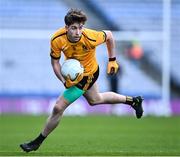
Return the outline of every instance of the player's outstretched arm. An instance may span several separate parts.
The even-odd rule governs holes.
[[[106,31],[108,30],[104,31],[106,34],[106,43],[108,51],[108,54],[109,58],[112,58],[116,57],[115,48],[115,43],[113,35],[111,31]]]
[[[115,47],[115,43],[113,35],[111,31],[105,31],[106,35],[106,43],[108,51],[109,60],[107,68],[107,73],[109,74],[113,74],[117,73],[119,66],[117,63],[116,58]]]

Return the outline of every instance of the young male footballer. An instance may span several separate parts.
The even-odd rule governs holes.
[[[99,72],[99,68],[96,57],[96,47],[101,44],[105,43],[107,45],[108,57],[109,61],[107,67],[107,74],[113,75],[117,73],[119,66],[116,60],[115,45],[114,39],[111,31],[98,31],[90,29],[85,28],[84,25],[87,19],[85,13],[80,10],[76,9],[69,10],[64,19],[65,23],[65,27],[61,28],[52,36],[51,43],[51,50],[50,54],[52,67],[57,78],[63,83],[66,88],[64,92],[57,100],[54,107],[52,112],[47,121],[44,128],[37,138],[27,143],[21,144],[20,143],[20,147],[26,152],[34,151],[38,149],[42,143],[46,138],[58,125],[65,109],[78,98],[83,95],[91,106],[102,104],[112,104],[123,103],[131,106],[135,111],[137,118],[141,118],[143,114],[143,110],[142,105],[143,98],[141,96],[135,97],[121,95],[113,92],[108,92],[100,93],[96,81],[98,78]],[[70,78],[63,78],[61,72],[61,66],[59,62],[60,57],[62,52],[67,59],[73,58],[80,61],[84,68],[84,74],[79,74],[75,80],[71,82]]]

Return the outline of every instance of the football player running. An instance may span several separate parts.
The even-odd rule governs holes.
[[[134,97],[122,95],[113,92],[109,92],[99,93],[98,86],[96,81],[98,78],[99,72],[99,68],[96,57],[96,47],[101,44],[105,43],[107,46],[108,57],[107,74],[113,75],[117,73],[119,66],[116,60],[115,45],[114,39],[111,31],[108,30],[104,31],[98,31],[86,28],[84,26],[87,19],[85,13],[80,10],[76,9],[70,9],[67,13],[64,19],[65,23],[65,27],[60,29],[56,32],[54,34],[51,39],[51,50],[50,54],[52,67],[57,78],[63,83],[66,88],[64,92],[57,100],[52,111],[52,112],[39,136],[33,140],[27,143],[20,144],[20,147],[26,152],[34,151],[38,149],[42,143],[47,137],[58,125],[65,109],[72,103],[76,100],[83,95],[91,106],[102,104],[117,104],[121,103],[126,104],[130,106],[134,109],[137,118],[141,118],[143,114],[143,110],[142,105],[143,98],[140,96]],[[59,62],[62,51],[66,59],[74,58],[80,61],[84,68],[84,73],[79,75],[73,82],[68,78],[64,78],[61,73],[61,66]]]

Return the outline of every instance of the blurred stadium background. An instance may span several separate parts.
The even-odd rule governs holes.
[[[64,27],[64,16],[70,8],[80,8],[87,13],[89,21],[87,22],[86,27],[92,28],[97,30],[106,29],[112,30],[116,40],[118,62],[120,63],[120,73],[118,76],[118,92],[123,94],[132,95],[141,95],[145,97],[144,105],[145,115],[167,116],[180,114],[180,72],[179,70],[180,64],[179,60],[180,56],[179,47],[180,39],[180,0],[174,0],[100,0],[50,0],[0,0],[0,114],[10,113],[45,114],[50,112],[53,104],[58,95],[62,94],[64,87],[56,78],[51,68],[49,52],[49,43],[51,35],[60,27]],[[112,106],[104,105],[96,107],[89,107],[82,97],[67,109],[66,114],[79,115],[85,115],[91,113],[107,114],[126,115],[131,115],[132,113],[128,107],[121,105]],[[97,56],[101,68],[99,82],[101,92],[111,90],[110,81],[106,74],[106,64],[108,60],[105,44],[97,48]]]
[[[51,35],[60,27],[64,27],[64,16],[70,8],[80,8],[87,13],[88,17],[87,27],[99,30],[106,29],[112,30],[116,40],[117,52],[117,56],[120,67],[120,71],[116,77],[107,77],[106,72],[106,67],[108,59],[105,45],[97,47],[97,56],[100,66],[100,76],[98,81],[101,92],[113,90],[125,95],[140,95],[144,96],[144,116],[140,121],[133,117],[129,118],[133,115],[132,109],[124,105],[103,105],[92,107],[89,106],[83,97],[79,99],[66,110],[65,115],[79,115],[77,116],[65,116],[62,121],[63,125],[55,130],[39,150],[30,155],[41,155],[45,156],[60,155],[110,155],[108,156],[117,155],[157,155],[180,155],[180,139],[179,135],[180,127],[179,123],[180,107],[180,64],[179,60],[180,56],[180,1],[178,0],[60,0],[0,0],[0,156],[13,155],[25,156],[18,145],[26,140],[30,140],[39,133],[48,115],[51,111],[56,99],[64,90],[63,85],[58,81],[51,68],[49,51]]]

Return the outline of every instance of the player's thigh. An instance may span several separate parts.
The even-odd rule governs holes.
[[[65,90],[62,96],[58,97],[58,98],[54,107],[54,109],[56,112],[57,114],[57,112],[61,113],[72,103],[76,100],[82,95],[83,95],[85,91],[82,90],[75,86],[73,86]]]
[[[86,98],[88,102],[92,103],[98,101],[100,99],[101,99],[98,87],[97,83],[95,82],[91,88],[84,93],[84,97]]]
[[[63,112],[70,104],[63,96],[59,96],[57,100],[56,99],[56,103],[54,107],[54,111],[57,112]]]

